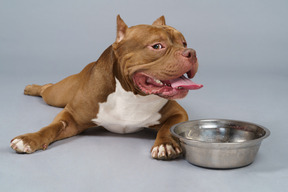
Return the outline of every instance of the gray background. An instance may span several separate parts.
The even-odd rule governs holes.
[[[163,1],[147,0],[143,1],[127,0],[98,1],[56,0],[45,1],[41,0],[0,0],[0,7],[0,129],[0,191],[71,191],[222,191],[257,191],[266,192],[287,190],[288,184],[287,124],[288,64],[287,54],[288,50],[288,5],[287,1],[257,1],[253,0],[233,1],[181,1],[167,0]],[[30,155],[16,154],[9,146],[10,140],[17,135],[35,131],[48,124],[61,109],[48,106],[39,97],[30,97],[23,95],[23,89],[27,84],[56,82],[69,75],[79,72],[86,64],[97,59],[104,49],[115,41],[116,17],[118,12],[129,26],[143,23],[150,24],[161,15],[165,14],[167,23],[181,31],[186,38],[189,46],[197,50],[200,66],[195,81],[205,85],[201,90],[193,91],[184,99],[179,101],[189,113],[190,119],[215,118],[224,118],[248,121],[263,125],[271,130],[271,136],[262,143],[260,150],[254,163],[247,167],[230,170],[213,170],[196,167],[181,159],[173,161],[159,161],[151,159],[149,151],[155,139],[155,133],[148,130],[133,134],[117,135],[98,128],[94,128],[78,136],[54,143],[45,151],[40,151]]]

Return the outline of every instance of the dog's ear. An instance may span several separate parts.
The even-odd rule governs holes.
[[[165,18],[163,15],[162,16],[158,18],[158,19],[154,21],[152,25],[166,25]]]
[[[117,33],[116,42],[118,43],[125,37],[126,31],[128,27],[127,26],[120,16],[121,15],[117,15]]]

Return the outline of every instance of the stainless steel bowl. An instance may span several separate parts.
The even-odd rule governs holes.
[[[185,159],[189,162],[198,166],[210,168],[225,169],[242,167],[250,164],[253,162],[261,144],[262,140],[270,135],[270,131],[266,128],[262,126],[247,122],[222,119],[205,119],[201,120],[195,120],[183,122],[175,125],[170,130],[172,134],[178,138],[185,153]]]

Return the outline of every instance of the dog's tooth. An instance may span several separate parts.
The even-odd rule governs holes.
[[[180,90],[184,88],[180,86],[176,88]]]
[[[158,84],[163,85],[163,83],[158,79],[154,79],[154,81]]]
[[[161,84],[163,83],[159,80],[155,81],[160,84]]]

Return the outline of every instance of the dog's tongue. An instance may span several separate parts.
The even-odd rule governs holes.
[[[170,80],[171,87],[174,88],[182,88],[192,90],[199,89],[203,87],[203,85],[201,84],[197,84],[192,81],[184,76],[182,76],[176,79]]]

